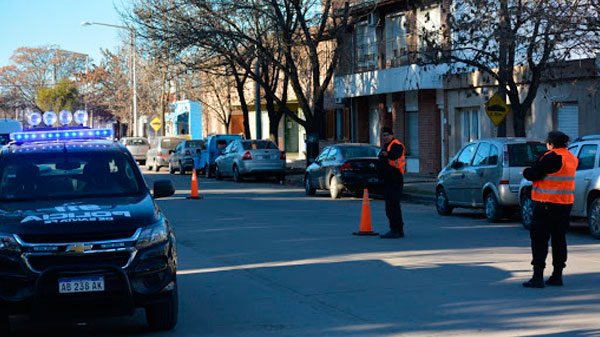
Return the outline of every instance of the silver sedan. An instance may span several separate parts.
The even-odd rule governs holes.
[[[215,161],[216,167],[215,176],[218,181],[226,177],[233,177],[234,181],[238,182],[242,181],[244,177],[251,176],[268,176],[275,177],[279,182],[283,182],[285,175],[285,169],[286,161],[285,152],[279,150],[279,149],[271,140],[236,140],[229,144]]]

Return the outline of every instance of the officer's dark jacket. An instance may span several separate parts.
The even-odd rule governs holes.
[[[541,179],[545,176],[559,171],[562,166],[562,156],[555,153],[556,152],[551,152],[544,156],[543,155],[533,165],[531,168],[526,168],[523,172],[523,177],[528,180],[532,181],[536,181]]]
[[[379,169],[380,175],[384,180],[386,182],[399,182],[403,180],[403,176],[401,172],[396,168],[389,165],[389,160],[394,160],[398,159],[403,156],[404,152],[404,147],[398,144],[393,144],[389,152],[387,157],[379,156]],[[388,142],[382,146],[381,151],[387,151],[389,144]]]

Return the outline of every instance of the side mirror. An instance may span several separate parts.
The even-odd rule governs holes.
[[[451,168],[455,169],[459,169],[463,167],[464,165],[463,163],[458,161],[454,161],[451,165]]]
[[[156,200],[158,198],[167,197],[173,195],[175,192],[175,190],[171,180],[167,179],[159,179],[154,182],[153,187],[153,196]]]

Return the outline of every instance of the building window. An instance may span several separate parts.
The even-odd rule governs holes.
[[[357,45],[358,67],[377,67],[377,55],[376,32],[375,27],[370,25],[366,22],[362,22],[356,25]]]
[[[405,117],[405,136],[404,138],[406,142],[406,155],[415,157],[419,155],[419,146],[418,142],[419,138],[418,129],[418,111],[406,111],[404,115]]]
[[[406,16],[401,13],[395,13],[387,16],[385,29],[386,39],[386,67],[396,67],[408,63],[407,36],[409,32],[406,22]]]
[[[460,111],[461,125],[461,145],[463,145],[479,139],[479,109],[475,108],[471,108]]]
[[[421,59],[426,62],[431,60],[431,54],[435,51],[428,48],[425,42],[427,40],[441,41],[442,36],[441,31],[442,31],[441,20],[442,14],[441,7],[437,5],[422,10],[418,10],[417,15],[417,23],[418,45]]]

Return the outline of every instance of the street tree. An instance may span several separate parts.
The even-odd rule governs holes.
[[[141,0],[137,6],[132,19],[144,36],[150,39],[167,40],[180,53],[208,58],[219,58],[231,65],[236,81],[248,77],[260,84],[266,96],[271,98],[278,108],[304,127],[308,133],[324,134],[323,126],[325,117],[324,104],[325,93],[331,82],[340,52],[339,48],[324,48],[326,44],[336,40],[345,30],[348,14],[348,9],[342,10],[331,1],[305,0],[282,1],[274,0],[255,0],[244,2],[229,0],[196,1],[186,0]],[[278,82],[278,90],[273,90],[255,69],[256,60],[261,64],[266,64],[277,69],[287,81],[300,107],[301,112],[290,110],[287,106],[287,84],[285,89]],[[244,125],[248,131],[247,118]],[[239,98],[244,101],[244,94]],[[238,91],[244,91],[242,86]]]
[[[63,110],[73,111],[79,107],[79,93],[75,85],[68,78],[64,78],[57,84],[50,87],[43,87],[38,89],[36,103],[42,110],[53,110],[56,112]]]
[[[5,99],[12,96],[13,105],[20,106],[26,108],[32,108],[41,109],[36,103],[36,95],[39,89],[55,84],[65,78],[73,79],[76,74],[84,72],[86,55],[63,50],[56,45],[48,46],[35,48],[23,47],[17,49],[11,57],[12,64],[0,68],[0,95],[6,95]]]
[[[525,118],[530,109],[544,75],[548,75],[551,67],[577,55],[585,54],[587,50],[586,39],[586,27],[582,26],[582,16],[587,7],[587,0],[551,0],[547,1],[499,0],[467,0],[451,2],[444,0],[442,6],[446,17],[439,29],[419,31],[421,41],[420,58],[422,63],[451,63],[453,71],[463,72],[477,70],[497,81],[499,93],[508,97],[513,115],[513,127],[515,136],[525,136]]]

